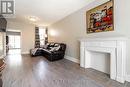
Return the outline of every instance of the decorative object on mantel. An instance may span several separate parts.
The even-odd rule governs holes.
[[[113,21],[114,23],[113,18],[113,2],[115,1],[111,0],[106,3],[99,6],[88,11],[87,11],[86,15],[87,27],[87,33],[93,33],[100,32],[109,31],[113,31],[114,29]]]

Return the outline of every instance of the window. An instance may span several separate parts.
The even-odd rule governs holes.
[[[43,44],[44,46],[47,41],[47,29],[42,27],[35,27],[35,48],[43,47]]]
[[[46,33],[46,29],[44,28],[39,28],[39,35],[40,43],[40,47],[44,45],[45,45],[45,41]]]
[[[4,40],[3,37],[4,39],[4,34],[0,32],[0,57],[3,57],[4,53]]]
[[[20,48],[20,35],[9,35],[9,48],[12,49],[16,48]]]

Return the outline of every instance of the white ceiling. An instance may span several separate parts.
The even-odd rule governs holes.
[[[60,20],[70,14],[82,8],[91,2],[95,0],[15,0],[15,11],[16,9],[15,14],[16,18],[12,19],[8,19],[14,21],[31,22],[28,19],[28,17],[33,16],[35,16],[39,18],[36,23],[37,25],[46,26],[58,21],[59,20]]]

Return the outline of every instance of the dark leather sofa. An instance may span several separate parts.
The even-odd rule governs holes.
[[[66,46],[66,44],[62,43],[47,43],[47,45],[45,47],[38,49],[36,53],[34,54],[36,55],[30,55],[33,56],[43,56],[49,60],[49,61],[53,61],[63,59],[65,54]],[[60,46],[59,49],[55,50],[51,50],[56,47],[59,46]]]

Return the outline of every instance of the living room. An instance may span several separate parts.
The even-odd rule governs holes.
[[[6,33],[10,31],[14,34],[20,32],[20,54],[15,47],[16,54],[12,51],[6,53],[7,50],[11,50],[11,48],[7,49],[6,41],[4,39],[3,47],[3,54],[0,58],[4,58],[4,69],[2,69],[2,74],[1,78],[3,87],[52,87],[50,86],[57,87],[130,87],[130,70],[129,65],[130,57],[129,52],[130,48],[129,43],[130,43],[129,36],[130,38],[129,29],[129,17],[130,13],[129,11],[130,7],[129,5],[130,1],[128,0],[81,0],[64,0],[60,1],[54,0],[42,1],[38,0],[11,0],[14,4],[13,15],[6,15],[1,13],[7,21],[6,30],[2,35],[4,38]],[[89,24],[95,21],[95,19],[100,20],[99,16],[100,12],[99,10],[103,7],[106,8],[105,6],[111,6],[113,9],[107,13],[107,19],[101,20],[103,21],[107,20],[109,21],[108,25],[110,26],[106,29],[99,29],[95,30],[90,28],[95,26]],[[96,15],[94,20],[89,20],[93,11],[97,11],[98,17]],[[42,36],[40,40],[40,29],[46,30]],[[53,52],[51,51],[62,49],[63,52],[59,51],[59,53]],[[98,21],[96,26],[104,27]],[[45,50],[49,47],[49,53]],[[38,29],[38,39],[37,36],[37,31]],[[109,18],[108,17],[112,16],[112,18]],[[104,13],[101,14],[104,16]]]

